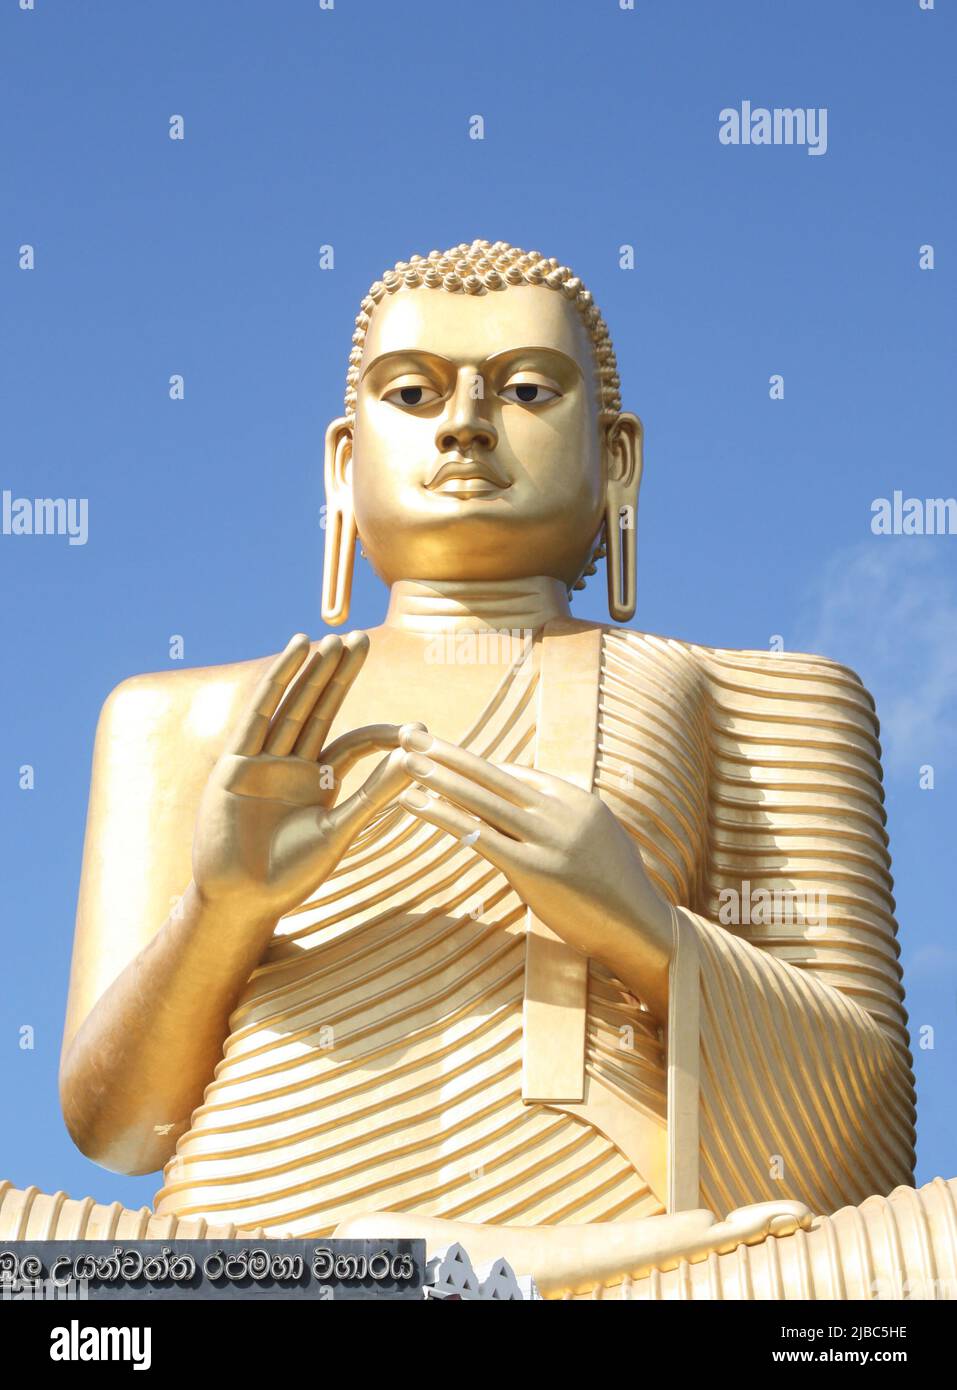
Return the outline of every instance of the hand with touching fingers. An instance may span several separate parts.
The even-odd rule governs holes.
[[[671,909],[649,880],[636,847],[601,798],[555,776],[526,767],[492,764],[482,757],[407,725],[400,733],[405,768],[415,784],[400,796],[400,803],[420,819],[453,834],[502,871],[531,911],[568,944],[603,962],[649,1004],[663,1006],[667,996],[667,971],[673,949]]]
[[[277,918],[302,903],[331,872],[358,833],[409,784],[396,726],[378,725],[356,730],[325,746],[329,729],[370,648],[365,633],[353,633],[344,638],[328,635],[310,656],[308,637],[298,633],[268,669],[211,774],[201,799],[193,845],[193,879],[204,902],[234,907],[243,916]],[[334,804],[343,774],[372,749],[390,749],[356,793],[339,805]]]

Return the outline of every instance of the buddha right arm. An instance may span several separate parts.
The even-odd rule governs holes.
[[[332,805],[345,770],[371,746],[397,748],[399,731],[377,726],[348,735],[325,748],[328,729],[369,648],[366,637],[326,638],[309,660],[308,638],[296,637],[265,674],[202,791],[192,846],[193,880],[165,922],[101,994],[66,1041],[61,1067],[61,1101],[68,1130],[82,1152],[105,1167],[130,1173],[155,1172],[171,1155],[220,1060],[230,1014],[282,915],[302,903],[331,872],[358,832],[409,783],[398,751],[385,756],[359,791],[339,805]]]
[[[60,1074],[60,1094],[65,1123],[75,1143],[92,1160],[115,1171],[138,1174],[156,1171],[170,1157],[219,1060],[231,1010],[246,979],[258,961],[276,923],[268,918],[244,918],[205,900],[192,882],[177,909],[98,1001],[63,1055]]]

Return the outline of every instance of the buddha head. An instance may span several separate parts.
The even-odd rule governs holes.
[[[332,626],[347,620],[357,538],[377,575],[390,585],[399,580],[444,583],[550,577],[573,589],[582,588],[597,559],[607,555],[609,610],[614,621],[628,621],[635,608],[635,519],[642,466],[642,427],[638,417],[621,411],[614,353],[604,321],[579,279],[559,263],[499,242],[477,241],[399,263],[371,287],[356,319],[343,415],[328,427],[325,446],[326,538],[322,616]]]

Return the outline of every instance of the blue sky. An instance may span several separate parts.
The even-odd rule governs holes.
[[[917,0],[638,1],[634,13],[609,0],[382,1],[256,0],[36,0],[32,12],[4,0],[0,17],[5,140],[0,158],[0,293],[4,309],[0,485],[17,495],[89,498],[89,543],[0,535],[4,678],[0,684],[0,1060],[0,1177],[136,1205],[150,1200],[159,1180],[111,1176],[74,1151],[58,1114],[56,1076],[95,719],[107,691],[130,673],[167,667],[170,634],[184,635],[186,664],[205,665],[274,651],[296,629],[319,632],[321,437],[340,405],[354,312],[369,283],[397,258],[479,236],[510,241],[571,263],[602,307],[618,350],[625,405],[643,415],[648,438],[640,517],[638,623],[645,629],[715,645],[822,650],[856,668],[875,693],[886,736],[888,808],[912,1029],[934,1027],[934,1049],[918,1050],[920,1180],[957,1174],[957,958],[951,873],[957,817],[957,537],[873,537],[869,525],[874,497],[954,495],[954,7],[922,11]],[[741,104],[828,109],[828,151],[719,144],[719,111]],[[365,568],[356,580],[355,625],[378,621],[384,590]],[[595,580],[574,611],[604,616]],[[935,246],[935,270],[918,270],[918,247]],[[35,270],[18,269],[20,245],[36,247]],[[171,374],[185,376],[185,400],[168,399]],[[169,141],[170,115],[185,117],[185,140]],[[18,768],[35,766],[35,790],[19,790]],[[619,246],[635,246],[635,269],[619,269]],[[934,765],[935,789],[919,790],[920,765]],[[319,269],[319,246],[335,247],[335,269]],[[785,376],[784,400],[769,399],[771,374]],[[472,115],[485,118],[485,140],[467,138]],[[19,1048],[21,1026],[34,1028],[34,1050]]]

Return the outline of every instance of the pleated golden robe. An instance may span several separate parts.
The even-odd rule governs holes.
[[[583,1104],[526,1103],[521,1096],[527,909],[504,877],[468,846],[393,807],[368,828],[313,899],[283,919],[231,1018],[223,1059],[165,1173],[156,1212],[300,1236],[326,1235],[350,1215],[384,1209],[478,1222],[536,1224],[603,1222],[703,1204],[720,1214],[748,1202],[795,1197],[822,1214],[912,1181],[914,1100],[896,940],[873,702],[851,671],[820,657],[713,650],[615,628],[601,633],[597,712],[594,788],[632,837],[657,888],[678,910],[669,1018],[658,1020],[596,960],[588,963]],[[533,662],[524,660],[506,676],[463,744],[496,762],[533,763],[540,692]],[[719,925],[723,891],[826,894],[827,922]]]

